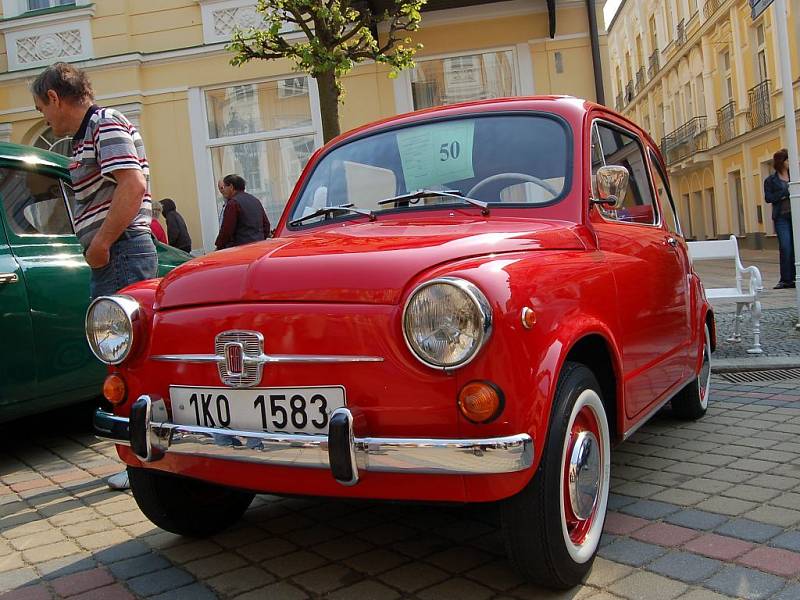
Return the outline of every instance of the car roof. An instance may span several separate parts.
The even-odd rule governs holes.
[[[0,160],[7,164],[10,163],[18,163],[22,166],[28,167],[35,166],[44,166],[66,170],[68,170],[69,158],[60,154],[31,146],[24,145],[7,142],[0,142]]]

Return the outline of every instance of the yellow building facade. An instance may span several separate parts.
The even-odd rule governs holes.
[[[93,82],[97,104],[120,109],[137,125],[143,136],[151,167],[153,199],[173,198],[189,227],[196,254],[213,249],[222,203],[215,181],[227,173],[238,173],[247,180],[247,189],[262,200],[273,225],[277,220],[308,157],[323,141],[315,80],[294,71],[288,60],[259,61],[232,68],[225,46],[234,28],[255,25],[260,21],[252,0],[96,0],[3,0],[0,27],[0,139],[69,152],[69,140],[56,140],[34,106],[28,86],[42,68],[62,59],[85,69]],[[347,92],[339,112],[343,130],[418,108],[490,97],[562,93],[596,100],[587,1],[567,0],[556,3],[556,37],[551,37],[547,0],[512,0],[504,2],[430,2],[414,39],[425,46],[418,55],[416,67],[391,80],[384,65],[363,63],[342,80]],[[603,25],[599,29],[600,54],[607,57]],[[602,14],[602,2],[596,2],[597,13]]]
[[[772,154],[786,145],[782,94],[790,88],[798,105],[800,0],[787,0],[790,49],[778,48],[775,27],[776,10],[773,6],[753,21],[748,0],[627,0],[621,5],[609,27],[608,35],[612,96],[617,109],[649,131],[660,146],[669,167],[671,183],[686,238],[711,239],[737,235],[741,243],[754,248],[777,247],[771,209],[764,201],[763,180],[770,172]],[[792,82],[782,82],[779,70],[780,52],[790,52],[793,71]]]

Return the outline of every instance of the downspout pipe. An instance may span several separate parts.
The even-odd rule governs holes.
[[[597,27],[597,18],[595,0],[586,0],[587,11],[588,15],[594,77],[596,97],[596,101],[600,104],[605,104],[605,99],[603,79],[602,64],[600,53],[598,28]]]

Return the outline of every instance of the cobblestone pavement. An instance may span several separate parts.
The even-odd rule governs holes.
[[[70,598],[112,600],[131,598],[184,599],[236,598],[241,599],[357,598],[361,600],[398,598],[439,599],[571,598],[580,599],[711,600],[725,598],[788,600],[800,599],[800,422],[800,380],[743,385],[726,383],[715,376],[715,396],[706,418],[694,423],[677,422],[666,409],[614,451],[610,510],[599,555],[585,586],[557,595],[526,584],[508,565],[497,529],[498,518],[495,506],[444,507],[259,496],[238,527],[207,540],[187,539],[161,531],[143,517],[129,493],[108,491],[100,477],[119,470],[114,447],[91,436],[84,428],[54,415],[48,428],[29,434],[30,420],[0,430],[0,599]]]

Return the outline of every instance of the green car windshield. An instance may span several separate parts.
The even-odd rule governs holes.
[[[357,218],[366,211],[379,216],[381,211],[410,210],[433,206],[466,204],[458,196],[464,196],[493,205],[536,207],[555,203],[567,194],[569,185],[571,138],[566,124],[560,118],[544,114],[508,113],[423,122],[355,139],[335,148],[322,157],[294,205],[289,218],[290,225],[301,219],[303,224],[318,223],[323,220]],[[418,198],[395,198],[422,191]],[[436,191],[448,191],[447,195],[430,194]],[[336,210],[325,211],[326,206]]]

